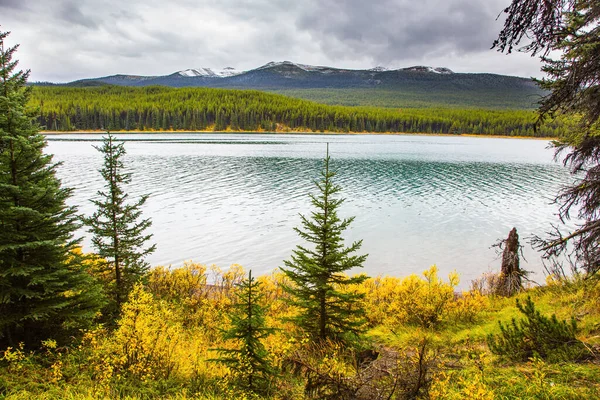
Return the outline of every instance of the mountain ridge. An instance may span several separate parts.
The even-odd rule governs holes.
[[[270,62],[249,71],[239,71],[229,67],[219,70],[205,67],[187,69],[160,76],[149,76],[122,74],[80,80],[56,85],[78,87],[109,85],[142,87],[149,86],[220,88],[229,89],[251,89],[278,93],[330,104],[393,107],[420,107],[433,105],[447,107],[472,107],[534,109],[538,100],[545,94],[531,79],[519,77],[487,73],[456,73],[445,67],[433,67],[420,65],[397,69],[389,69],[380,66],[369,69],[347,69],[296,63],[289,61]]]
[[[119,74],[90,78],[86,78],[56,85],[78,86],[93,82],[126,86],[147,86],[156,84],[175,87],[217,87],[240,86],[244,88],[249,85],[268,86],[308,87],[351,87],[389,85],[402,78],[406,80],[431,80],[433,76],[478,77],[496,77],[500,79],[520,81],[525,84],[533,84],[531,79],[507,75],[487,73],[456,73],[445,67],[435,67],[420,65],[403,68],[394,69],[378,66],[368,69],[353,69],[324,66],[317,66],[286,61],[272,61],[256,68],[245,71],[240,71],[230,67],[226,67],[220,70],[207,67],[191,68],[182,70],[166,75],[149,75]],[[283,84],[279,82],[266,82],[265,72],[269,73],[272,78],[285,78],[289,80]]]

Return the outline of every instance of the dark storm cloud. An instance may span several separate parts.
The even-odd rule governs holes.
[[[345,1],[327,0],[309,2],[304,12],[297,21],[298,27],[310,33],[325,52],[343,59],[366,53],[376,61],[385,63],[413,59],[425,56],[453,52],[465,54],[487,51],[498,33],[499,25],[495,20],[505,1],[459,0],[423,0],[419,1],[407,0],[383,0],[375,2],[367,2],[360,0],[349,0]]]
[[[23,1],[21,0],[0,0],[0,9],[4,8],[7,9],[25,9],[27,8]]]
[[[67,1],[62,4],[56,9],[55,14],[58,18],[71,23],[84,26],[90,28],[97,28],[98,26],[97,22],[93,20],[90,16],[86,15],[81,11],[80,7],[80,3],[73,1]]]
[[[418,64],[449,67],[462,72],[494,72],[527,76],[539,68],[525,56],[502,57],[489,49],[502,24],[495,17],[511,0],[344,0],[126,0],[0,0],[0,29],[13,31],[8,42],[21,43],[19,58],[23,67],[32,69],[32,80],[64,81],[119,73],[150,75],[168,74],[183,69],[197,67],[221,68],[231,66],[241,70],[253,68],[271,61],[289,60],[307,64],[327,65],[343,68],[368,68],[379,64],[395,68]]]

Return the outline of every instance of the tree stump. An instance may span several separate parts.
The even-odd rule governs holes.
[[[523,289],[522,279],[524,275],[524,271],[520,267],[520,260],[519,255],[520,247],[518,234],[516,228],[513,228],[509,233],[508,238],[502,241],[503,247],[501,271],[497,291],[498,294],[506,296],[511,296]]]

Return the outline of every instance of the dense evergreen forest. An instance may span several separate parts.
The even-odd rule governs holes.
[[[197,88],[135,87],[102,86],[82,88],[54,87],[34,87],[30,105],[37,110],[38,121],[44,131],[95,130],[126,131],[136,130],[145,131],[177,130],[192,131],[212,130],[217,131],[297,131],[320,132],[389,132],[467,134],[484,134],[514,136],[556,137],[563,131],[562,123],[556,122],[534,129],[536,113],[524,110],[505,110],[414,108],[400,109],[338,106],[320,104],[304,100],[256,91]]]
[[[406,84],[399,88],[380,87],[370,88],[318,88],[266,89],[264,91],[331,105],[395,108],[493,109],[506,110],[516,109],[533,111],[537,109],[538,103],[545,93],[539,88],[526,91],[511,87],[501,88],[499,83],[494,82],[488,87],[469,88],[469,90],[446,87],[425,87],[416,84],[412,85]]]

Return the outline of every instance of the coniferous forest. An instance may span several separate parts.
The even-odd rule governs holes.
[[[516,110],[408,108],[402,109],[332,106],[258,91],[192,88],[147,87],[142,88],[111,86],[77,88],[45,86],[33,88],[30,106],[34,108],[37,120],[43,130],[52,131],[167,131],[171,130],[188,131],[255,131],[278,132],[292,131],[303,132],[388,132],[466,134],[479,134],[515,136],[557,137],[565,131],[564,124],[556,120],[537,127],[535,111]]]

